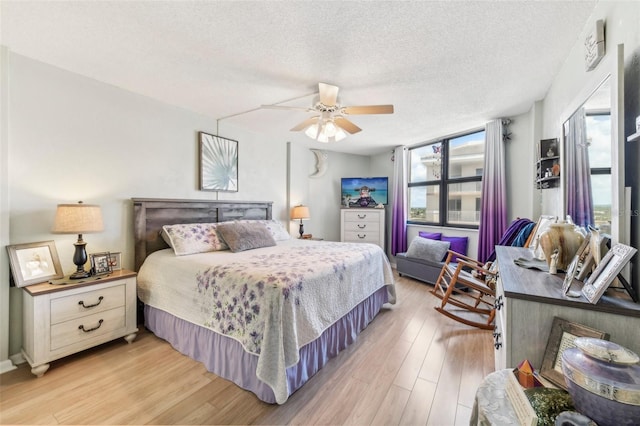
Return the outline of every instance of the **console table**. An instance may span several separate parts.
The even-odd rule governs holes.
[[[495,369],[515,368],[523,359],[528,359],[538,370],[541,366],[554,316],[610,333],[610,340],[628,348],[636,353],[640,353],[640,304],[634,303],[623,289],[609,289],[596,304],[592,304],[583,296],[576,298],[565,296],[562,291],[564,274],[553,275],[534,269],[529,269],[515,265],[514,260],[519,258],[532,259],[532,252],[526,248],[497,246],[496,251],[499,273],[496,291],[495,350]],[[572,289],[580,290],[583,283],[574,279]]]

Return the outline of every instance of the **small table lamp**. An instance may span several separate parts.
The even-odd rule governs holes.
[[[300,238],[302,238],[304,231],[303,224],[302,220],[310,218],[309,208],[306,206],[300,205],[292,208],[291,213],[291,220],[299,219],[300,221],[299,230]]]
[[[90,277],[90,272],[84,270],[84,266],[87,261],[86,244],[83,240],[82,234],[100,232],[104,229],[100,206],[88,204],[79,201],[78,204],[58,204],[52,232],[64,234],[78,234],[78,241],[74,243],[75,251],[73,258],[73,262],[77,267],[76,272],[71,275],[69,279],[78,279]]]

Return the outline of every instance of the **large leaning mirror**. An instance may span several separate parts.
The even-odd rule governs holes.
[[[610,52],[607,59],[598,68],[598,73],[594,72],[588,85],[574,102],[570,112],[564,116],[562,133],[563,139],[563,179],[565,211],[578,226],[594,225],[602,231],[611,235],[614,242],[628,243],[624,198],[624,178],[623,103],[623,46],[619,45],[617,51]]]

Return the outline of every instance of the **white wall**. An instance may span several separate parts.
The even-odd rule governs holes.
[[[263,140],[260,136],[229,126],[223,121],[216,132],[216,120],[168,105],[14,54],[9,54],[9,87],[7,152],[9,156],[7,178],[2,178],[9,191],[3,191],[2,199],[8,198],[9,216],[9,244],[55,240],[65,274],[73,271],[73,244],[77,235],[54,235],[50,232],[57,203],[82,201],[101,204],[105,223],[104,233],[85,235],[88,252],[122,251],[124,267],[132,268],[134,251],[131,197],[267,200],[274,202],[274,218],[288,220],[286,200],[286,142]],[[198,130],[216,134],[239,141],[239,190],[236,194],[198,191]],[[21,345],[21,290],[13,288],[11,292],[9,354],[18,353]],[[8,288],[8,273],[2,273],[0,287]],[[2,310],[2,324],[8,324],[6,310]]]
[[[535,190],[534,180],[535,176],[535,157],[534,153],[535,139],[535,118],[537,109],[535,104],[528,113],[510,117],[511,123],[507,128],[512,138],[505,143],[506,180],[508,205],[507,212],[507,219],[509,223],[517,218],[528,218],[534,220],[539,216],[539,192]]]
[[[4,247],[10,243],[9,222],[8,168],[9,164],[8,153],[8,100],[9,96],[8,85],[8,49],[0,46],[0,246]],[[3,248],[0,252],[0,374],[15,368],[9,359],[9,316],[10,294],[8,282],[9,272],[8,257],[6,252]]]
[[[618,44],[624,44],[625,54],[625,64],[629,64],[634,53],[640,45],[640,2],[625,2],[601,1],[596,6],[583,31],[578,36],[575,44],[554,81],[543,101],[542,130],[541,138],[561,138],[562,123],[573,109],[578,107],[580,103],[586,99],[585,89],[595,89],[594,75],[603,73],[602,67],[616,54],[616,48]],[[584,50],[583,43],[587,33],[591,31],[597,19],[603,19],[605,23],[605,58],[594,71],[586,72],[584,62]],[[562,199],[560,190],[548,190],[548,196],[543,202],[543,214],[557,214],[558,206],[562,213]]]
[[[1,55],[0,104],[0,245],[47,240],[55,240],[65,272],[71,273],[74,236],[52,235],[50,230],[57,203],[81,200],[102,205],[106,232],[84,236],[90,253],[104,250],[123,251],[124,267],[133,267],[133,251],[131,197],[273,200],[275,218],[288,222],[290,206],[300,202],[309,203],[312,219],[305,224],[305,231],[329,240],[339,240],[339,177],[358,175],[392,175],[391,152],[369,157],[347,155],[328,151],[329,170],[323,178],[309,179],[315,164],[311,151],[283,141],[271,140],[221,122],[218,130],[214,119],[165,104],[13,54]],[[581,34],[544,100],[533,105],[529,112],[512,118],[512,139],[507,146],[507,166],[510,220],[519,217],[538,217],[553,202],[541,200],[533,184],[536,140],[560,136],[559,116],[581,90],[588,78],[583,68],[581,45],[585,34]],[[198,191],[197,158],[197,131],[204,131],[239,141],[239,193],[218,193]],[[607,20],[607,49],[610,53],[615,44],[624,43],[628,62],[640,46],[640,2],[599,2],[587,28],[598,18]],[[21,289],[8,289],[7,251],[1,250],[0,258],[0,372],[7,355],[17,353],[21,345]],[[446,229],[448,234],[470,236],[472,256],[477,244],[477,231]],[[411,226],[409,238],[423,228]],[[294,236],[297,231],[297,224],[290,222]],[[388,224],[391,220],[390,208],[386,208]]]
[[[625,120],[625,133],[624,138],[633,132],[635,118],[640,112],[640,84],[640,68],[638,64],[640,60],[640,2],[619,2],[601,1],[596,6],[582,33],[578,37],[574,46],[549,90],[543,102],[542,138],[560,137],[562,123],[588,96],[589,89],[594,89],[599,75],[613,70],[609,64],[616,54],[617,44],[624,44],[625,88],[625,108],[632,110],[623,112]],[[631,186],[632,200],[631,211],[624,209],[620,215],[631,222],[631,244],[637,247],[640,242],[640,217],[637,213],[640,209],[640,183],[637,177],[638,160],[640,156],[640,151],[637,147],[623,141],[619,149],[625,151],[625,164],[620,166],[621,171],[626,169],[626,186]],[[595,70],[590,72],[585,71],[583,55],[583,41],[588,30],[592,29],[599,18],[605,20],[605,57]],[[543,213],[556,214],[557,208],[562,202],[560,191],[554,191],[543,203]],[[632,283],[640,296],[640,256],[635,256],[632,261]]]
[[[307,148],[295,146],[296,150],[300,152],[299,158],[306,158],[306,167],[297,179],[307,183],[306,203],[310,209],[311,219],[305,222],[305,233],[312,233],[314,237],[332,241],[340,241],[340,214],[341,192],[340,184],[342,177],[357,176],[369,176],[371,172],[369,156],[356,155],[339,153],[330,151],[331,146],[329,143],[323,151],[327,154],[328,167],[325,175],[309,178],[316,170],[315,165],[315,155]],[[319,149],[325,148],[319,145]]]
[[[305,224],[306,232],[331,240],[339,240],[340,176],[371,175],[370,157],[328,152],[329,169],[324,176],[314,179],[308,177],[315,169],[315,158],[310,150],[282,141],[265,139],[261,136],[192,112],[169,105],[8,52],[7,82],[2,85],[4,100],[8,100],[4,122],[0,163],[3,189],[0,199],[2,207],[2,245],[49,240],[55,241],[64,272],[68,274],[75,269],[72,260],[76,236],[50,234],[57,203],[82,201],[101,205],[105,223],[104,233],[84,235],[88,252],[122,251],[124,268],[133,268],[134,247],[131,197],[145,197],[274,201],[273,217],[289,224],[294,235],[298,232],[297,224],[289,221],[290,206],[300,203],[309,204],[313,218]],[[198,191],[198,130],[239,141],[239,191],[234,193]],[[13,287],[9,292],[7,258],[3,250],[0,302],[11,309],[1,309],[0,362],[19,352],[22,343],[21,324],[22,291]],[[5,86],[12,96],[4,95]]]

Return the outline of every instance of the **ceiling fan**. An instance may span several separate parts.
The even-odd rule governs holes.
[[[363,130],[345,117],[347,115],[382,114],[391,114],[395,111],[393,105],[342,106],[338,102],[338,95],[339,87],[323,83],[319,83],[319,90],[317,98],[313,106],[308,108],[273,105],[262,105],[262,108],[294,110],[301,110],[318,114],[307,119],[291,129],[291,131],[300,131],[305,130],[306,135],[318,141],[327,143],[341,140],[346,137],[346,133],[353,134]]]

